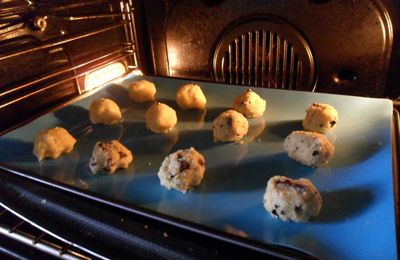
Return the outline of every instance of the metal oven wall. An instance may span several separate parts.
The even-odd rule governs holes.
[[[159,75],[207,80],[215,80],[213,59],[217,50],[217,45],[232,28],[256,17],[263,17],[267,19],[279,19],[298,32],[307,42],[314,61],[315,76],[314,83],[317,91],[352,95],[397,98],[400,92],[396,86],[399,78],[397,71],[399,65],[398,30],[400,5],[398,1],[365,0],[361,1],[334,0],[314,1],[305,0],[297,1],[269,1],[263,0],[255,1],[221,0],[217,1],[197,0],[158,0],[154,1],[136,1],[142,14],[146,14],[142,18],[146,27],[140,28],[148,39],[149,47],[146,46],[147,56],[152,58],[154,73]],[[267,30],[271,29],[255,26],[252,30]]]

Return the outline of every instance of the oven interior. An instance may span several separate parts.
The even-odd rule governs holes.
[[[373,97],[391,98],[397,106],[400,93],[399,83],[400,53],[399,42],[400,2],[384,0],[355,1],[337,0],[270,1],[208,0],[88,0],[82,1],[10,0],[0,2],[0,112],[1,118],[0,133],[5,133],[48,112],[90,93],[91,89],[115,78],[134,72],[143,74],[239,85]],[[124,254],[112,252],[112,248],[122,248],[121,252],[128,255],[134,246],[141,257],[150,258],[159,255],[168,258],[211,255],[215,257],[235,255],[226,252],[244,252],[242,248],[214,241],[199,242],[200,236],[176,231],[152,221],[152,233],[141,227],[150,220],[129,216],[119,217],[123,212],[113,212],[109,208],[62,194],[37,184],[33,184],[6,173],[1,182],[7,193],[8,202],[31,217],[30,221],[54,233],[69,234],[63,240],[80,244],[82,248],[96,248],[90,257],[116,257]],[[68,211],[41,208],[40,214],[31,214],[36,210],[11,201],[18,189],[29,195],[30,204],[38,206],[43,199],[58,198],[53,202]],[[80,233],[63,230],[61,223],[51,225],[39,215],[44,215],[65,220],[74,211],[76,218],[64,226],[70,228],[80,223]],[[106,228],[114,228],[117,239],[108,247],[99,245],[107,244]],[[10,235],[28,223],[18,220],[14,225],[3,225]],[[148,245],[123,233],[124,228],[134,234],[141,234],[145,241],[155,241],[155,245]],[[71,243],[64,243],[59,249],[60,256],[70,252]],[[159,248],[156,246],[165,243],[164,233],[176,234],[168,238],[174,242]],[[94,212],[102,210],[101,221],[108,224],[91,223],[99,219]],[[103,234],[94,239],[90,227]],[[279,253],[297,256],[297,252],[280,251],[275,248]],[[44,241],[41,233],[32,240]],[[116,218],[120,219],[118,225],[109,224]],[[3,210],[0,217],[6,216],[10,212]],[[77,254],[81,254],[81,249],[76,248]],[[255,253],[247,248],[249,254]]]

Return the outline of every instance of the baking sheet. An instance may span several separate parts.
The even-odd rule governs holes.
[[[392,104],[390,100],[270,89],[255,89],[267,102],[267,110],[263,117],[249,120],[250,130],[242,144],[213,142],[211,122],[218,114],[230,107],[232,100],[247,88],[236,86],[199,82],[207,98],[207,111],[181,111],[174,102],[175,91],[183,83],[194,82],[169,78],[143,77],[157,84],[157,99],[176,109],[179,121],[175,131],[167,135],[153,134],[145,128],[145,111],[152,103],[137,104],[129,99],[126,88],[131,81],[141,78],[130,74],[125,79],[105,86],[92,95],[38,119],[5,135],[0,138],[0,162],[32,173],[40,178],[50,179],[86,191],[101,195],[114,201],[140,206],[163,214],[214,228],[254,240],[296,248],[326,259],[397,259],[392,164]],[[326,136],[335,144],[336,152],[329,164],[317,169],[305,166],[287,157],[282,146],[284,138],[293,130],[300,130],[306,109],[312,102],[329,103],[339,111],[339,119],[336,129]],[[323,206],[319,216],[313,218],[307,223],[283,222],[273,218],[263,208],[262,200],[267,181],[274,175],[285,175],[292,178],[309,178],[323,196]],[[199,187],[185,194],[159,186],[157,172],[165,156],[177,150],[194,146],[206,158],[206,175]],[[134,152],[135,162],[129,168],[110,175],[103,174],[93,175],[87,166],[96,141],[117,139]],[[38,131],[55,126],[63,126],[78,140],[73,152],[58,159],[38,162],[32,153],[34,136]],[[88,109],[92,100],[106,96],[117,102],[123,111],[124,123],[115,126],[91,125],[88,116]]]

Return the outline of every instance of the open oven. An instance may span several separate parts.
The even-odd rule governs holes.
[[[253,0],[64,0],[9,0],[0,2],[0,182],[0,255],[13,257],[118,258],[216,259],[253,257],[304,258],[397,258],[399,138],[399,117],[400,73],[400,2],[393,0],[310,0],[288,1]],[[338,130],[328,138],[335,140],[336,152],[331,163],[321,168],[310,168],[290,160],[283,154],[282,141],[292,130],[300,130],[299,122],[309,104],[318,101],[335,104],[339,111]],[[262,205],[262,194],[271,175],[311,178],[320,189],[324,203],[320,216],[305,224],[287,223],[271,218]],[[249,137],[241,144],[220,145],[212,141],[211,121],[221,112],[229,108],[234,97],[250,87],[267,99],[267,108],[264,119],[250,121]],[[162,161],[169,153],[192,146],[203,152],[206,158],[205,182],[198,191],[182,194],[160,187],[156,173]],[[146,130],[144,115],[149,104],[138,105],[129,100],[126,89],[132,82],[144,78],[157,84],[157,99],[176,109],[178,114],[177,134],[157,135]],[[113,175],[91,175],[88,165],[94,141],[116,138],[131,144],[135,159],[134,166]],[[34,135],[44,128],[58,125],[68,128],[78,138],[77,151],[60,159],[38,162],[32,153]],[[87,117],[91,100],[102,97],[110,97],[123,108],[124,122],[110,128],[93,126]],[[204,112],[180,111],[174,101],[175,90],[182,84],[193,82],[201,85],[207,96],[207,108]]]

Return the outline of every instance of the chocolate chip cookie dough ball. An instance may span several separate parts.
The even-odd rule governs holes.
[[[265,194],[264,195],[263,201],[265,209],[274,217],[284,221],[291,220],[297,222],[307,222],[311,216],[318,216],[319,213],[322,206],[322,198],[320,194],[311,182],[307,179],[302,178],[297,180],[294,180],[284,176],[273,176],[268,182]]]
[[[182,85],[177,91],[175,96],[177,104],[178,104],[180,108],[184,110],[191,109],[205,109],[206,102],[206,98],[202,90],[199,85],[195,84],[185,84],[187,85]]]
[[[105,172],[110,174],[114,173],[118,169],[123,168],[127,168],[129,164],[133,161],[133,156],[130,150],[116,140],[112,140],[111,142],[98,142],[95,144],[89,164],[90,170],[95,174],[99,172]]]
[[[133,100],[138,103],[155,100],[156,89],[155,84],[151,82],[146,80],[140,80],[132,83],[128,88],[129,93],[129,97]]]
[[[168,189],[174,189],[180,191],[184,193],[188,190],[200,184],[204,176],[205,168],[205,160],[203,156],[197,151],[193,148],[188,149],[179,150],[171,154],[165,158],[158,172],[158,176],[160,180],[161,185],[166,187]]]
[[[260,97],[257,93],[254,92],[250,89],[249,89],[242,94],[236,97],[233,102],[233,108],[237,111],[241,113],[248,118],[251,118],[258,117],[262,116],[265,110],[266,106],[266,101]]]
[[[328,104],[314,103],[306,110],[306,115],[302,123],[304,130],[309,131],[315,132],[324,133],[328,132],[335,128],[338,120],[338,113],[336,109],[332,106]]]
[[[61,127],[55,127],[48,129],[44,130],[37,134],[35,138],[34,145],[33,153],[37,158],[40,161],[47,158],[57,159],[61,154],[66,153],[70,153],[73,149],[76,142],[75,138],[71,136],[67,130]]]
[[[175,110],[167,105],[159,102],[157,102],[150,107],[146,113],[146,127],[150,130],[155,133],[167,133],[176,125],[177,121],[177,116]]]
[[[314,167],[320,166],[327,163],[329,159],[333,156],[335,149],[334,145],[323,135],[318,133],[313,132],[299,131],[294,131],[288,136],[286,138],[283,145],[284,148],[287,152],[289,157],[302,163],[302,164]]]
[[[213,134],[214,138],[214,143],[219,141],[224,142],[237,142],[241,140],[247,134],[249,126],[248,121],[242,114],[234,110],[228,110],[221,113],[212,123]]]
[[[90,106],[89,117],[90,115],[90,120],[92,124],[100,124],[111,125],[120,123],[122,119],[122,115],[119,107],[113,100],[106,98],[102,98],[93,101]]]

